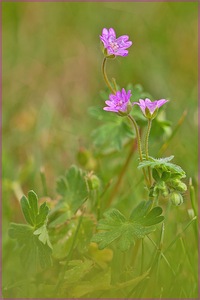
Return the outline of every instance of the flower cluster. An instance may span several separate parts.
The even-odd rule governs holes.
[[[126,92],[124,88],[120,91],[118,91],[114,94],[110,94],[109,99],[104,102],[108,105],[102,109],[113,112],[117,113],[121,115],[125,115],[129,114],[132,106],[136,104],[141,108],[142,112],[147,119],[151,119],[155,118],[159,108],[167,102],[169,101],[164,99],[157,100],[152,102],[150,99],[146,98],[145,100],[141,99],[137,102],[133,102],[131,105],[130,99],[131,95],[131,91]],[[123,35],[117,38],[116,39],[116,34],[113,28],[107,29],[103,27],[102,34],[99,39],[103,42],[104,48],[104,53],[106,57],[113,56],[111,55],[118,56],[127,56],[128,52],[127,48],[128,48],[132,45],[132,41],[129,41],[129,35]]]

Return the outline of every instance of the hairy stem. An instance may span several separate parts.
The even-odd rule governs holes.
[[[106,73],[106,62],[107,58],[105,57],[102,64],[102,71],[104,79],[106,83],[106,84],[113,94],[117,93],[116,92],[116,90],[114,90],[109,81]]]
[[[124,165],[119,175],[116,183],[113,190],[111,195],[109,199],[109,201],[107,205],[110,206],[111,203],[118,191],[122,181],[124,175],[131,159],[134,153],[137,148],[137,144],[135,140],[131,146],[131,148]]]
[[[79,220],[74,236],[72,244],[67,258],[64,267],[63,265],[63,269],[58,279],[58,281],[55,288],[55,295],[56,297],[64,281],[64,276],[70,260],[71,260],[74,249],[75,244],[77,239],[78,233],[82,222],[83,216],[83,214],[82,214],[79,219]]]
[[[149,142],[149,137],[152,124],[152,120],[150,119],[148,119],[148,124],[147,131],[145,139],[145,148],[146,160],[150,159],[149,158],[149,150],[148,152],[149,144],[148,146]],[[152,184],[152,176],[150,167],[148,167],[149,183],[151,187]]]
[[[136,134],[137,142],[138,150],[140,161],[141,161],[143,160],[142,155],[141,140],[138,127],[136,122],[134,118],[130,115],[128,115],[128,117],[131,121],[134,127]]]
[[[142,155],[141,140],[139,130],[136,122],[134,118],[130,115],[126,116],[129,118],[133,125],[136,133],[137,143],[138,148],[139,158],[142,163],[143,160]],[[144,177],[148,186],[149,186],[149,182],[147,178],[145,170],[143,168],[143,171]]]

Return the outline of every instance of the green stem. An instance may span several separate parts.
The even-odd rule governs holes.
[[[46,182],[46,178],[43,166],[40,170],[40,174],[43,188],[43,192],[44,196],[47,196],[48,194],[47,186]]]
[[[111,91],[114,95],[116,92],[116,90],[114,90],[109,81],[106,73],[106,59],[107,59],[105,56],[102,64],[102,71],[104,79],[108,87]]]
[[[139,130],[136,122],[134,118],[130,115],[126,116],[129,118],[133,125],[136,133],[137,142],[139,157],[141,163],[143,160],[142,155],[141,140]],[[147,185],[149,185],[149,184],[146,174],[145,170],[143,169],[144,178],[145,178]]]
[[[196,216],[192,218],[189,222],[183,229],[182,231],[178,233],[174,239],[165,250],[164,253],[166,253],[178,239],[182,236],[185,231],[193,222],[197,220],[197,217]]]
[[[112,82],[114,86],[114,88],[117,92],[117,84],[115,78],[112,78]]]
[[[144,239],[142,239],[142,243],[141,244],[142,248],[141,251],[142,249],[141,254],[141,272],[140,270],[141,276],[143,274],[144,266]]]
[[[129,165],[131,159],[133,155],[137,148],[137,144],[135,140],[134,141],[132,145],[128,156],[123,167],[124,168],[122,168],[115,185],[113,190],[110,196],[109,201],[107,205],[108,206],[110,206],[112,202],[115,197],[116,193],[117,194],[122,182],[123,177],[126,172],[127,169]]]
[[[147,131],[145,139],[145,148],[146,160],[150,159],[149,158],[149,150],[148,152],[149,144],[149,137],[152,124],[152,120],[150,119],[148,119],[148,124]],[[148,167],[148,171],[149,179],[150,187],[152,184],[152,176],[150,167]]]
[[[74,236],[72,244],[67,258],[64,267],[63,265],[63,269],[58,279],[58,281],[55,288],[55,295],[56,297],[58,293],[60,288],[64,281],[64,276],[70,260],[71,260],[74,249],[75,243],[77,239],[78,233],[82,222],[83,216],[83,214],[82,214],[79,219],[79,220]]]
[[[139,156],[141,163],[143,160],[142,155],[141,140],[138,127],[136,122],[134,118],[130,115],[126,116],[130,119],[134,127],[136,133],[137,143]]]
[[[146,157],[147,161],[149,157],[148,146],[149,136],[151,128],[152,122],[152,120],[150,119],[148,119],[148,124],[147,131],[145,139],[145,149]]]

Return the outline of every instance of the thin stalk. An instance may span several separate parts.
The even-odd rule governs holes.
[[[183,251],[184,254],[183,259],[182,261],[187,262],[191,272],[191,274],[196,282],[198,281],[198,279],[196,275],[195,277],[196,272],[195,274],[193,266],[191,260],[191,259],[189,255],[189,251],[187,251],[185,243],[183,238],[181,236],[180,240]]]
[[[15,180],[12,184],[12,189],[18,201],[20,202],[21,199],[24,194],[22,189],[20,183],[16,181]]]
[[[142,248],[141,251],[142,249],[141,254],[141,274],[143,274],[144,264],[144,239],[142,239],[142,243],[141,244]]]
[[[70,260],[71,260],[75,244],[82,221],[83,217],[83,214],[82,214],[79,219],[79,220],[74,237],[69,253],[64,266],[63,265],[63,269],[58,279],[58,281],[56,285],[55,292],[55,296],[56,296],[62,284],[63,284],[65,272],[68,266]]]
[[[163,221],[162,225],[160,237],[159,248],[159,253],[157,263],[156,276],[155,281],[155,283],[156,291],[159,285],[158,283],[160,268],[161,257],[163,246],[164,234],[165,226],[164,228],[164,223]],[[157,295],[157,290],[156,293]]]
[[[142,155],[141,140],[138,127],[136,122],[134,118],[130,115],[126,116],[130,119],[134,127],[136,133],[137,143],[139,156],[141,163],[143,160]]]
[[[151,267],[151,272],[152,272],[154,268],[156,263],[157,263],[158,256],[161,255],[162,257],[163,258],[170,269],[172,271],[173,275],[176,275],[175,271],[173,269],[170,264],[165,255],[164,256],[165,250],[164,252],[164,253],[163,253],[152,239],[148,236],[147,236],[149,240],[150,240],[157,250],[157,256],[153,263]]]
[[[133,125],[136,133],[137,143],[138,148],[139,158],[142,163],[143,160],[142,155],[141,140],[139,130],[136,122],[134,118],[130,115],[126,116],[129,118]],[[145,178],[147,185],[149,185],[149,182],[147,178],[145,170],[143,169],[144,178]]]
[[[178,234],[177,235],[174,239],[165,250],[164,253],[166,253],[172,246],[182,235],[189,226],[195,221],[196,221],[197,217],[195,217],[197,216],[193,217],[180,233]]]
[[[135,265],[135,261],[137,260],[138,252],[140,247],[141,241],[142,240],[138,239],[135,244],[133,249],[133,253],[130,265],[133,266]]]
[[[115,78],[112,78],[112,82],[116,91],[117,91],[118,87],[117,89],[117,84]]]
[[[190,198],[192,206],[193,211],[195,216],[199,215],[198,214],[196,204],[196,198],[195,191],[194,187],[192,183],[192,178],[190,178],[189,183],[189,188]],[[196,236],[197,248],[198,246],[198,220],[196,220],[196,222],[194,224],[195,238]]]
[[[193,185],[192,182],[192,178],[190,178],[189,183],[189,188],[190,198],[192,206],[195,216],[197,216],[196,200],[195,190]]]
[[[102,71],[104,79],[106,83],[106,84],[113,94],[117,93],[116,92],[116,90],[114,90],[109,81],[106,73],[106,57],[105,57],[102,64]]]
[[[48,194],[47,186],[45,173],[44,170],[43,166],[40,170],[40,175],[42,183],[43,190],[44,196],[47,196]]]
[[[118,191],[122,181],[124,174],[125,174],[130,161],[137,147],[136,141],[135,140],[131,146],[131,148],[124,165],[119,175],[116,183],[109,199],[109,201],[107,205],[110,206],[111,203]]]
[[[152,124],[152,120],[150,119],[148,119],[148,124],[147,131],[145,139],[145,148],[146,160],[150,159],[149,158],[149,149],[148,151],[149,145],[149,137]],[[150,187],[152,184],[152,176],[150,167],[148,167],[148,171],[149,179]]]
[[[98,222],[101,217],[101,201],[100,196],[98,191],[95,191],[95,195],[97,199],[97,220]]]

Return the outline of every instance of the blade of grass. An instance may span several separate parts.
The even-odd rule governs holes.
[[[183,252],[186,259],[183,260],[186,261],[187,261],[189,267],[191,272],[192,277],[193,275],[194,281],[196,281],[197,283],[198,279],[196,275],[195,277],[194,270],[194,269],[192,265],[191,259],[190,259],[188,251],[187,251],[185,243],[182,237],[181,236],[180,240]]]
[[[178,235],[177,233],[177,235],[174,239],[164,251],[164,255],[174,244],[182,235],[187,229],[197,218],[196,216],[191,220],[190,221]]]
[[[142,250],[141,248],[141,272],[140,270],[141,274],[143,274],[144,264],[144,241],[142,238],[141,246]]]
[[[172,271],[173,275],[177,275],[176,274],[169,262],[163,252],[161,252],[161,255],[170,269]],[[149,239],[153,244],[157,250],[158,255],[160,250],[159,248],[153,240],[148,236]],[[152,271],[155,266],[156,262],[154,260],[154,264],[153,262],[151,269],[152,267]]]
[[[157,295],[157,289],[159,288],[158,279],[160,269],[160,265],[162,254],[163,243],[164,237],[164,232],[165,228],[164,225],[164,221],[162,224],[160,237],[159,248],[158,262],[157,263],[156,276],[155,283],[156,281],[155,288],[155,295]]]
[[[45,196],[49,195],[48,194],[47,186],[46,182],[46,178],[44,170],[44,167],[41,167],[40,171],[40,175],[42,183],[44,197]]]
[[[77,239],[78,233],[82,222],[83,216],[83,212],[82,214],[79,219],[79,220],[75,233],[73,241],[68,255],[64,266],[63,267],[63,268],[58,279],[58,281],[55,288],[55,295],[56,297],[62,284],[64,280],[64,278],[65,272],[68,266],[70,260],[71,260],[74,249],[75,243]]]
[[[189,181],[189,188],[190,198],[192,206],[195,216],[197,216],[198,212],[197,214],[196,199],[195,190],[193,185],[192,182],[192,178],[190,178]]]
[[[19,182],[14,181],[12,184],[12,189],[18,201],[20,202],[21,199],[24,194],[20,184]]]

